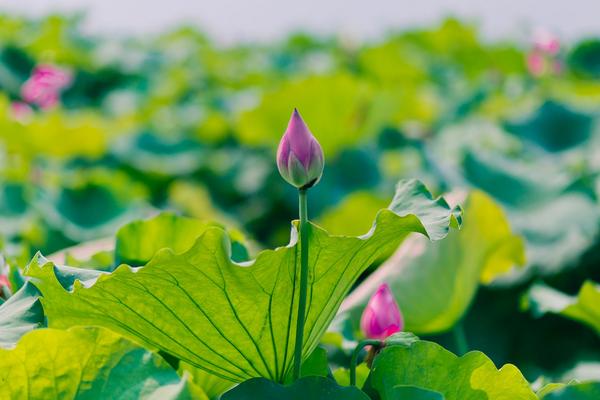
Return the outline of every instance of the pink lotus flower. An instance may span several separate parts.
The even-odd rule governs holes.
[[[557,55],[560,50],[560,42],[557,36],[551,32],[545,29],[541,29],[534,30],[533,39],[535,49],[549,55]]]
[[[21,86],[21,95],[24,100],[29,103],[38,105],[41,109],[47,109],[56,105],[59,101],[60,92],[72,82],[72,75],[67,71],[48,64],[42,64],[35,67],[29,79]]]
[[[388,285],[384,283],[379,287],[375,293],[370,299],[362,315],[360,324],[363,334],[368,338],[382,340],[393,334],[402,330],[404,326],[403,318],[399,307],[394,298],[393,294]]]
[[[544,55],[537,51],[533,51],[527,55],[527,67],[530,73],[535,76],[538,77],[544,74],[546,70],[546,60]]]
[[[24,122],[28,120],[32,116],[33,112],[32,108],[26,103],[18,101],[11,102],[10,110],[10,114],[13,119],[20,122]]]
[[[296,109],[294,109],[286,130],[280,142],[277,153],[277,164],[280,174],[286,181],[292,185],[302,189],[306,189],[315,185],[321,178],[324,166],[324,157],[322,149],[320,145],[309,129]]]

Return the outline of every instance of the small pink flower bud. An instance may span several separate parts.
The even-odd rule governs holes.
[[[402,331],[404,324],[401,312],[388,285],[385,283],[379,287],[375,293],[370,299],[361,317],[361,329],[366,338],[382,340],[395,333]]]
[[[306,189],[315,185],[321,178],[324,166],[324,158],[322,148],[305,123],[297,110],[294,109],[286,130],[280,142],[277,153],[277,166],[282,177],[289,183],[297,188]]]

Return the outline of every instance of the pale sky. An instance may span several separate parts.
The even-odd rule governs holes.
[[[542,27],[556,32],[565,39],[573,39],[592,34],[600,35],[600,0],[450,0],[440,1],[428,0],[406,1],[380,0],[308,0],[299,1],[277,0],[220,0],[216,1],[194,0],[0,0],[0,11],[8,11],[37,16],[50,12],[86,12],[87,18],[84,27],[88,32],[111,34],[143,34],[160,32],[184,22],[199,26],[217,40],[224,43],[240,41],[267,41],[279,38],[291,31],[301,29],[323,34],[342,33],[359,40],[374,38],[391,29],[425,26],[438,21],[445,15],[462,16],[478,23],[486,37],[497,38],[519,39],[527,34],[527,26]]]

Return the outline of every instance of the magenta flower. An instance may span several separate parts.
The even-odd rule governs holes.
[[[298,109],[294,109],[286,130],[280,142],[277,153],[277,166],[282,177],[289,183],[297,188],[306,189],[315,185],[321,178],[324,166],[324,158],[322,148],[305,123],[297,110]]]
[[[59,101],[60,92],[72,82],[72,77],[70,73],[64,70],[48,64],[43,64],[35,67],[29,79],[21,86],[21,95],[24,100],[29,103],[38,105],[41,109],[47,109],[56,105]]]
[[[533,39],[535,49],[552,56],[557,55],[560,50],[560,42],[557,36],[551,32],[545,29],[538,29],[534,32]]]
[[[533,51],[527,55],[527,67],[530,73],[534,76],[538,77],[544,74],[546,70],[546,59],[543,54],[537,51]]]
[[[393,334],[402,330],[404,326],[403,318],[399,307],[394,298],[393,294],[388,285],[385,283],[381,285],[370,299],[362,315],[360,325],[363,333],[367,338],[382,340]]]

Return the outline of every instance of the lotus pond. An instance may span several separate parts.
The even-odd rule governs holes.
[[[568,42],[547,31],[534,31],[527,42],[482,40],[475,27],[451,18],[428,28],[399,31],[367,43],[299,33],[269,44],[217,45],[196,28],[183,27],[148,38],[109,38],[83,34],[79,19],[53,16],[33,20],[2,15],[0,21],[0,399],[161,399],[600,400],[600,37]]]

